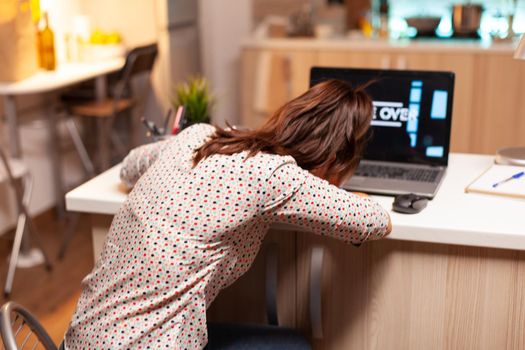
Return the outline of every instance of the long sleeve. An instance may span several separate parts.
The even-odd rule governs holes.
[[[169,148],[173,147],[181,154],[187,154],[187,157],[179,159],[178,170],[183,171],[189,171],[192,166],[192,151],[202,145],[211,134],[215,131],[214,127],[208,124],[196,124],[184,130],[178,135],[165,140],[137,147],[128,154],[123,161],[120,173],[120,179],[129,189],[133,188],[136,183],[143,174],[154,164],[156,160],[160,158],[163,152]],[[190,152],[180,152],[184,149],[190,150]]]
[[[167,146],[170,140],[165,140],[140,146],[130,151],[130,152],[125,158],[122,163],[122,167],[120,171],[120,179],[128,189],[132,188],[138,180],[158,158],[163,149]]]
[[[293,164],[284,164],[274,171],[267,183],[267,194],[271,200],[266,202],[265,218],[271,222],[293,224],[319,235],[328,236],[353,244],[359,244],[369,240],[380,239],[386,234],[389,218],[387,212],[378,204],[370,198],[364,198],[350,193],[336,187]]]

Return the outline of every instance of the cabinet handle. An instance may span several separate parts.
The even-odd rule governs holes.
[[[266,312],[267,316],[268,324],[273,325],[278,325],[277,295],[278,271],[278,248],[277,243],[271,243],[267,246],[266,257],[265,255],[266,261],[265,288],[266,290],[265,297],[266,295]]]
[[[324,252],[324,248],[320,247],[314,247],[311,252],[310,265],[310,272],[309,287],[310,291],[309,295],[310,317],[313,338],[319,339],[323,338],[322,316],[322,272]]]

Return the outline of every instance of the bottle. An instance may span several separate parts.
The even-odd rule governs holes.
[[[52,30],[49,25],[48,13],[44,11],[43,16],[43,28],[39,31],[38,35],[39,49],[39,60],[41,68],[48,70],[54,70],[56,67],[56,58],[54,40],[54,34]]]
[[[389,9],[388,0],[382,0],[380,1],[379,12],[379,33],[378,33],[380,38],[388,38],[389,35],[388,30],[388,19]]]

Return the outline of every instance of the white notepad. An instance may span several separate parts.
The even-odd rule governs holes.
[[[494,164],[483,173],[465,188],[465,192],[473,192],[519,198],[525,198],[525,176],[521,176],[520,178],[511,180],[494,187],[493,185],[511,177],[516,174],[525,171],[525,167],[506,165],[500,165]]]

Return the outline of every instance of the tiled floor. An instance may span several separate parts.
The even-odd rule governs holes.
[[[42,266],[26,269],[16,269],[13,288],[10,299],[15,301],[29,309],[43,324],[57,344],[61,341],[76,305],[80,292],[80,283],[84,276],[89,273],[93,265],[92,248],[89,220],[88,216],[82,215],[73,238],[70,243],[63,260],[58,260],[57,255],[62,238],[65,223],[56,219],[52,212],[48,212],[35,219],[35,223],[45,245],[46,250],[51,258],[53,265],[53,269],[50,273]],[[0,280],[1,288],[4,288],[7,271],[7,258],[10,252],[12,235],[7,234],[0,237],[0,258],[3,262],[0,271]],[[3,298],[2,303],[7,300]]]

